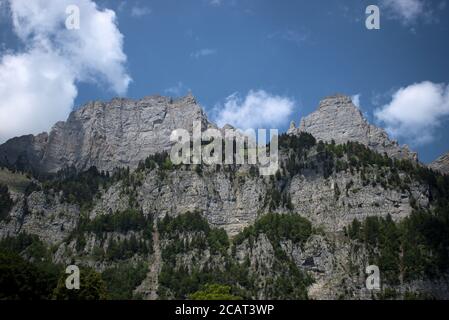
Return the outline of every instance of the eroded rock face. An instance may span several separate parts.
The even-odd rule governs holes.
[[[445,174],[449,174],[449,153],[446,154],[440,157],[429,165],[430,168],[441,173]]]
[[[14,165],[21,169],[27,169],[31,167],[37,170],[41,170],[40,164],[45,152],[46,147],[48,143],[48,133],[42,133],[36,136],[28,135],[12,138],[0,146],[0,164],[8,166],[9,165]]]
[[[399,146],[397,142],[390,140],[386,132],[382,129],[368,123],[358,108],[354,105],[349,97],[339,95],[325,98],[320,102],[318,110],[301,120],[299,128],[296,128],[292,122],[287,134],[298,134],[301,132],[307,132],[311,134],[318,140],[329,142],[333,140],[338,144],[342,144],[349,141],[353,141],[361,143],[382,154],[386,153],[391,157],[416,161],[418,158],[416,153],[410,151],[407,146]]]
[[[18,194],[14,195],[14,205],[7,220],[0,222],[0,238],[4,238],[8,236],[16,236],[22,232],[39,236],[40,239],[51,245],[62,241],[75,229],[80,217],[80,208],[76,205],[67,203],[62,201],[58,193],[47,195],[42,191],[38,191],[26,196],[23,194]]]
[[[386,189],[380,185],[364,184],[359,173],[341,172],[327,179],[315,176],[296,176],[292,178],[289,188],[292,203],[295,210],[315,224],[322,226],[327,230],[336,232],[341,231],[355,219],[362,220],[371,216],[386,217],[390,214],[394,221],[399,221],[411,214],[413,210],[411,203],[413,198],[421,207],[429,207],[429,197],[426,188],[416,183],[411,183],[410,190]]]
[[[170,135],[173,130],[182,128],[192,131],[194,121],[200,121],[204,130],[210,125],[203,111],[192,96],[188,96],[174,101],[170,98],[158,96],[149,96],[137,101],[126,99],[114,99],[109,102],[92,102],[71,113],[67,121],[56,123],[49,134],[45,133],[37,136],[30,135],[12,139],[0,146],[0,163],[14,165],[21,161],[30,163],[34,169],[44,172],[56,172],[65,167],[74,165],[79,171],[95,166],[100,170],[111,170],[116,167],[126,167],[135,168],[141,160],[145,159],[148,155],[169,150],[171,146]]]
[[[161,219],[166,215],[174,217],[189,212],[201,212],[211,225],[224,228],[231,235],[235,235],[254,222],[264,207],[267,185],[262,177],[251,177],[241,172],[241,177],[231,178],[228,173],[221,171],[211,173],[206,171],[200,174],[194,171],[179,170],[168,173],[166,177],[162,178],[154,171],[148,173],[144,178],[141,186],[136,189],[136,199],[144,212],[154,213],[156,218]],[[91,217],[98,215],[124,210],[128,205],[128,195],[120,193],[120,186],[112,186],[98,201],[91,213]]]

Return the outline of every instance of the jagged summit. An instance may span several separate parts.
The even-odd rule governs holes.
[[[36,136],[31,135],[14,138],[0,146],[0,163],[29,167],[42,172],[55,172],[67,166],[74,166],[81,170],[94,166],[102,170],[111,170],[115,167],[122,166],[136,167],[141,159],[145,159],[148,155],[168,150],[171,145],[169,140],[171,132],[176,129],[183,128],[191,131],[193,122],[200,121],[206,129],[210,124],[203,110],[197,103],[194,96],[190,94],[184,97],[177,99],[159,96],[148,96],[138,100],[134,100],[123,98],[115,98],[108,102],[93,101],[72,112],[66,121],[57,122],[48,134],[44,133]]]
[[[186,105],[193,104],[197,105],[197,101],[190,91],[186,96],[175,98],[167,96],[164,96],[157,94],[145,96],[139,99],[134,99],[123,97],[115,97],[108,101],[95,100],[87,103],[82,106],[74,111],[75,112],[78,110],[90,108],[101,108],[105,106],[105,105],[115,107],[117,108],[129,106],[129,105],[142,106],[144,107],[149,105],[165,103],[169,106],[174,107],[182,107]],[[201,107],[198,105],[199,109]]]
[[[331,105],[338,107],[346,107],[353,106],[357,108],[352,102],[352,99],[348,96],[341,94],[337,93],[339,94],[332,95],[325,97],[320,101],[318,109]]]
[[[368,123],[359,109],[353,103],[350,97],[339,94],[325,98],[321,101],[316,111],[301,120],[299,128],[291,125],[287,133],[294,135],[303,132],[307,132],[313,135],[316,139],[328,142],[334,140],[338,145],[350,141],[355,141],[363,144],[380,153],[387,153],[389,156],[400,159],[409,159],[417,161],[417,154],[409,150],[408,146],[399,146],[396,141],[390,140],[386,132],[382,129]]]
[[[449,174],[449,152],[441,156],[429,165],[430,168],[436,171],[440,172],[444,174]]]
[[[176,129],[183,128],[191,132],[194,121],[201,121],[203,129],[216,126],[208,120],[206,114],[190,92],[186,97],[175,99],[158,95],[147,96],[137,100],[125,98],[115,98],[107,102],[93,101],[72,112],[66,121],[57,122],[49,133],[42,133],[36,136],[30,135],[14,138],[0,146],[0,163],[43,172],[55,172],[67,166],[74,166],[81,171],[95,165],[99,170],[111,170],[116,167],[128,166],[134,168],[150,154],[169,150],[172,144],[169,140],[171,132]],[[396,141],[391,141],[384,130],[369,124],[360,111],[347,96],[337,94],[321,100],[317,111],[302,119],[298,129],[292,120],[288,134],[297,134],[302,131],[309,132],[319,140],[328,141],[334,140],[337,144],[349,141],[358,141],[381,153],[385,152],[392,157],[417,160],[417,155],[409,150],[407,146],[399,146]],[[234,127],[229,125],[221,130]]]

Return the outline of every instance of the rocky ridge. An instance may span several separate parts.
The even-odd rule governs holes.
[[[435,170],[444,174],[449,174],[449,153],[448,153],[444,155],[443,155],[430,164],[429,167],[434,170]]]
[[[387,133],[382,129],[368,123],[362,114],[359,108],[354,105],[349,97],[341,95],[337,95],[326,98],[321,101],[317,110],[311,114],[302,119],[298,128],[292,123],[287,134],[297,135],[301,132],[307,132],[311,134],[318,140],[322,140],[328,142],[335,141],[336,144],[342,144],[349,141],[357,141],[382,154],[386,153],[391,157],[401,159],[409,159],[415,161],[419,160],[417,154],[409,150],[408,146],[399,146],[397,142],[390,140]]]
[[[149,96],[137,101],[117,98],[106,103],[97,101],[89,103],[75,111],[71,113],[67,121],[55,123],[50,133],[43,133],[36,136],[29,135],[11,139],[0,146],[0,164],[31,168],[38,172],[53,173],[65,167],[72,166],[79,170],[85,170],[95,165],[100,170],[111,170],[117,167],[125,167],[136,168],[140,160],[145,159],[148,155],[169,150],[172,144],[169,140],[172,130],[183,128],[192,133],[193,121],[201,121],[203,131],[212,125],[207,119],[202,109],[197,103],[194,97],[190,95],[177,100],[160,96]]]

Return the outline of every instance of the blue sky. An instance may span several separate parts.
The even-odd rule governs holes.
[[[71,55],[71,63],[82,63],[87,67],[74,77],[67,76],[67,85],[61,88],[54,84],[56,92],[65,92],[67,99],[61,94],[61,104],[76,107],[92,100],[109,99],[118,95],[136,98],[153,94],[179,96],[191,91],[213,120],[222,116],[215,108],[225,108],[238,112],[238,108],[252,108],[249,97],[255,97],[269,108],[280,108],[279,117],[270,117],[270,111],[247,121],[252,125],[270,127],[275,126],[284,131],[293,119],[297,124],[300,118],[315,110],[321,98],[336,93],[359,96],[361,109],[371,122],[386,128],[402,143],[406,143],[419,153],[421,161],[428,162],[449,150],[449,40],[449,1],[411,0],[339,1],[209,0],[173,1],[130,1],[105,0],[96,2],[96,11],[101,12],[107,8],[115,12],[114,29],[103,38],[118,40],[113,63],[98,67],[98,57],[85,57],[85,55],[106,55],[100,50],[80,55]],[[40,59],[29,58],[35,49],[29,40],[36,42],[34,33],[20,35],[11,20],[8,5],[3,5],[0,24],[1,54],[20,57],[31,64]],[[379,5],[381,15],[381,30],[368,30],[365,26],[365,8],[370,4]],[[0,80],[6,79],[7,69],[4,57],[0,70]],[[13,9],[24,15],[29,13],[19,6]],[[67,52],[58,48],[66,44],[57,43],[55,52]],[[83,30],[83,10],[81,10],[81,30]],[[132,82],[121,81],[128,75]],[[51,103],[42,98],[43,106]],[[247,124],[243,118],[239,124],[243,126]],[[45,29],[46,35],[54,34]]]

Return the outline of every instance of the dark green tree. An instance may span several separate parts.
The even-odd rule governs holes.
[[[60,278],[56,287],[53,292],[53,298],[59,300],[104,300],[108,298],[107,292],[106,285],[101,276],[101,275],[92,269],[88,268],[81,268],[80,271],[80,288],[70,290],[66,288],[65,282],[68,275],[64,273]]]
[[[6,218],[13,204],[13,202],[10,196],[8,188],[6,185],[0,184],[0,221]]]

